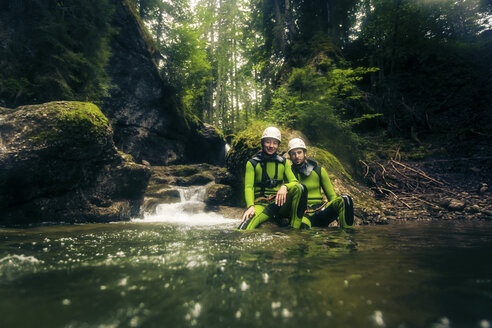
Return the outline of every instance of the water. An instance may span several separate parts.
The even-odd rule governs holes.
[[[161,206],[155,215],[146,215],[145,219],[125,223],[35,227],[27,229],[0,229],[0,327],[329,327],[492,327],[492,225],[485,221],[476,221],[412,223],[357,227],[353,232],[334,229],[316,229],[302,232],[276,229],[269,227],[250,232],[234,231],[239,221],[201,212],[198,191],[186,196],[191,212],[183,214],[180,205]]]

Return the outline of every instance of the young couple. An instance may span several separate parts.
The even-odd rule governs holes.
[[[288,218],[290,226],[294,229],[327,226],[337,218],[341,228],[353,227],[353,203],[349,196],[337,197],[327,173],[325,169],[321,167],[314,161],[306,157],[307,149],[303,140],[296,138],[289,141],[288,150],[292,165],[284,158],[276,154],[281,141],[281,133],[276,127],[269,127],[264,130],[261,140],[262,150],[246,163],[245,182],[245,196],[247,207],[243,215],[239,229],[246,230],[254,229],[262,223],[270,219],[279,222],[284,218]],[[321,187],[328,200],[323,202]]]

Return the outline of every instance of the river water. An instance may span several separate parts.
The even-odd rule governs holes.
[[[252,232],[234,231],[239,220],[203,213],[199,202],[191,197],[182,204],[160,206],[155,215],[148,215],[143,219],[125,223],[70,225],[47,225],[22,229],[0,228],[0,327],[329,327],[476,327],[487,328],[492,326],[492,225],[489,221],[427,222],[358,227],[351,232],[332,228],[307,231],[293,231],[267,227]]]

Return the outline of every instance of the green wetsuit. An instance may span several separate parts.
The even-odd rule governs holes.
[[[342,228],[351,227],[353,224],[353,219],[352,200],[347,196],[337,197],[326,170],[318,166],[316,162],[308,158],[306,162],[301,166],[293,165],[292,170],[299,182],[306,186],[308,193],[308,209],[318,209],[313,212],[304,214],[310,219],[312,226],[328,226],[333,220],[338,219],[339,223]],[[327,203],[323,205],[324,202],[321,190],[322,189],[328,199]],[[346,208],[348,204],[351,208]]]
[[[276,154],[268,157],[261,151],[246,163],[245,182],[245,197],[247,208],[251,206],[255,206],[255,215],[242,223],[238,229],[251,230],[269,219],[278,219],[286,217],[290,218],[290,225],[294,228],[300,228],[302,224],[302,219],[304,211],[306,207],[307,193],[303,186],[299,184],[292,171],[290,163],[282,157]],[[274,204],[274,199],[269,201],[261,200],[255,203],[255,199],[261,197],[268,197],[277,193],[281,185],[285,185],[288,191],[285,204],[280,207]]]

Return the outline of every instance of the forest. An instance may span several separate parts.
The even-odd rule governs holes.
[[[351,162],[363,157],[367,136],[376,135],[414,139],[418,144],[425,135],[489,135],[491,128],[489,107],[492,102],[492,3],[487,0],[284,0],[129,0],[129,4],[144,23],[156,49],[155,62],[162,76],[174,92],[179,109],[217,127],[227,136],[233,136],[254,121],[264,121],[299,130],[314,143]],[[111,55],[107,40],[118,30],[110,24],[113,6],[110,0],[26,0],[1,2],[0,11],[0,106],[9,107],[61,99],[97,102],[112,88],[105,67]]]

